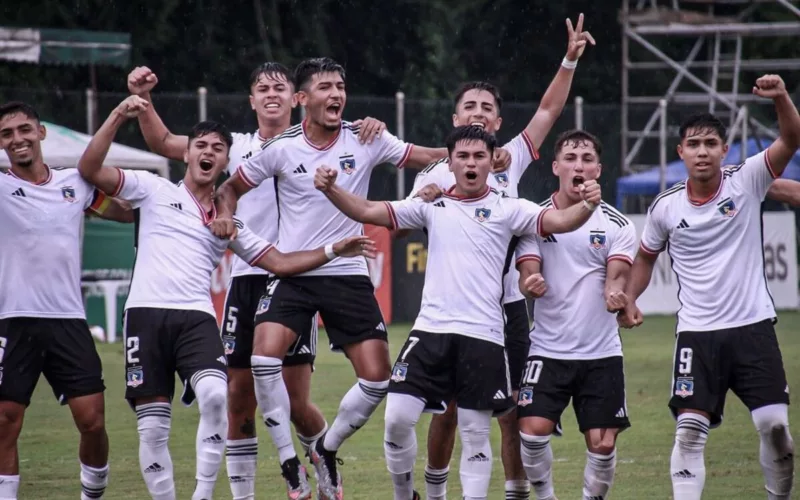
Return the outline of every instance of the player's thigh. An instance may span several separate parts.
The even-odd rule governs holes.
[[[137,403],[154,399],[171,399],[174,392],[174,382],[175,360],[173,354],[174,333],[170,329],[169,324],[171,311],[152,308],[130,308],[124,312],[123,329],[123,348],[125,367],[126,398],[132,407]]]
[[[368,276],[337,276],[315,277],[315,295],[320,308],[320,312],[332,350],[341,351],[347,346],[367,340],[377,340],[388,342],[386,328],[380,308],[374,294],[374,287]]]
[[[278,279],[271,281],[258,303],[255,316],[255,332],[253,344],[253,352],[263,355],[279,356],[283,358],[298,336],[305,332],[317,311],[314,292],[310,285],[309,278],[301,277],[297,278]]]
[[[573,360],[562,360],[535,355],[528,357],[523,375],[520,381],[520,387],[517,399],[517,412],[521,430],[535,425],[538,430],[547,423],[538,421],[543,419],[556,425],[560,420],[561,415],[572,397],[574,383],[577,376],[577,366]]]
[[[514,403],[507,357],[504,346],[485,340],[459,335],[455,335],[457,343],[457,354],[455,358],[456,370],[456,382],[455,397],[459,408],[474,410],[489,410],[496,416],[504,414],[513,409]]]
[[[512,387],[515,391],[519,389],[519,384],[524,371],[530,347],[529,326],[529,319],[526,301],[523,300],[510,303],[504,305],[507,320],[505,328],[505,342],[509,365]]]
[[[728,330],[693,332],[685,331],[678,333],[676,340],[673,365],[672,396],[668,404],[675,418],[682,411],[692,410],[699,411],[709,415],[712,428],[721,424],[724,411],[725,396],[729,387],[729,374],[732,361],[729,357],[728,340]]]
[[[175,323],[183,325],[175,340],[175,365],[178,375],[183,383],[184,389],[181,399],[184,404],[189,404],[195,400],[194,388],[201,379],[208,377],[215,377],[223,379],[227,383],[227,361],[224,355],[224,349],[217,332],[217,325],[214,317],[204,312],[196,311],[176,311],[173,316]]]
[[[260,301],[268,288],[270,277],[266,275],[247,275],[232,278],[227,293],[223,311],[223,319],[221,327],[221,336],[226,357],[230,368],[240,368],[247,369],[251,368],[250,359],[252,354],[256,312]]]
[[[731,340],[735,346],[735,362],[733,366],[731,380],[731,389],[751,411],[764,406],[775,404],[789,404],[788,385],[778,340],[771,320],[767,320],[754,324],[739,328],[735,336]]]
[[[40,320],[36,318],[8,318],[0,320],[0,401],[6,401],[26,406],[30,404],[30,400],[42,371],[44,356],[44,350],[39,341],[40,330],[35,327]]]
[[[306,328],[302,332],[298,332],[297,338],[291,345],[286,353],[283,362],[284,368],[288,367],[307,367],[309,372],[309,377],[314,365],[317,351],[318,333],[318,315],[315,314],[308,323]],[[305,368],[301,371],[306,372]]]
[[[573,397],[573,404],[580,431],[585,433],[592,429],[617,429],[621,431],[630,427],[626,400],[623,356],[613,356],[606,358],[576,361],[580,366],[578,379]]]
[[[41,326],[48,328],[46,352],[43,373],[50,384],[56,397],[61,404],[65,404],[73,398],[101,393],[105,390],[103,378],[101,361],[97,352],[94,339],[85,320],[81,319],[48,319]]]
[[[454,359],[455,351],[451,334],[441,334],[412,330],[401,348],[392,370],[388,392],[415,396],[426,402],[425,411],[431,413],[441,413],[445,411],[454,391],[455,372]]]

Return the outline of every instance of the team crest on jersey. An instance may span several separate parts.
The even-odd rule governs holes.
[[[235,337],[225,335],[227,336],[223,336],[223,342],[224,352],[226,356],[233,354],[235,349],[236,341]]]
[[[533,387],[524,387],[519,391],[518,406],[524,407],[532,403],[533,393]]]
[[[354,157],[352,155],[340,157],[340,167],[342,171],[346,174],[351,175],[356,169],[356,162]]]
[[[731,218],[735,216],[737,212],[736,207],[732,199],[726,198],[718,203],[718,209],[720,213],[724,216]]]
[[[499,186],[504,188],[509,186],[509,182],[508,173],[496,173],[498,174],[494,174],[497,182]]]
[[[391,380],[395,382],[402,382],[406,380],[408,369],[408,363],[401,363],[399,362],[394,365],[391,376]]]
[[[477,208],[475,211],[475,215],[476,219],[480,222],[484,222],[489,219],[491,214],[491,210],[486,208]]]
[[[693,395],[693,391],[694,387],[693,377],[677,377],[675,385],[675,395],[682,398],[685,398]]]
[[[126,375],[127,382],[126,384],[128,387],[135,388],[139,386],[143,383],[143,371],[141,367],[135,367],[127,369],[127,377]]]
[[[589,239],[591,247],[598,250],[606,247],[606,236],[605,231],[590,231]]]
[[[271,301],[271,296],[269,295],[264,295],[266,296],[262,296],[259,302],[256,314],[260,314],[266,312],[269,308]]]
[[[63,197],[65,201],[72,203],[76,201],[75,195],[75,190],[73,187],[69,186],[65,186],[61,188],[62,194]]]

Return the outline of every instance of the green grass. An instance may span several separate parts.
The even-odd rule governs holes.
[[[616,499],[671,499],[669,467],[674,425],[666,405],[669,394],[674,321],[671,317],[650,317],[642,328],[624,333],[628,404],[633,426],[621,435],[618,448],[618,466],[612,497]],[[67,408],[57,404],[43,378],[26,417],[20,444],[21,476],[20,499],[75,499],[80,493],[77,452],[78,437]],[[704,499],[765,498],[758,456],[758,439],[745,407],[731,393],[729,397],[724,426],[711,432],[706,454],[707,478]],[[111,473],[106,498],[115,500],[148,498],[138,465],[138,440],[135,417],[123,397],[125,388],[121,344],[99,346],[106,373],[106,417],[111,446]],[[383,409],[382,404],[370,422],[343,446],[340,452],[346,499],[351,500],[392,499],[390,480],[382,457]],[[566,436],[553,441],[555,490],[562,499],[580,498],[585,454],[583,439],[577,429],[572,410],[568,409],[563,420]],[[170,447],[174,463],[178,498],[190,498],[194,485],[194,446],[197,418],[197,407],[186,408],[179,404],[174,408]],[[355,381],[352,371],[344,356],[320,352],[313,382],[313,397],[330,422],[334,417],[341,397]],[[276,455],[264,426],[259,426],[260,456],[256,498],[285,499],[284,485],[279,475]],[[796,334],[796,322],[800,322],[800,313],[783,313],[778,329],[788,379],[795,387],[800,379],[800,340]],[[490,498],[502,498],[503,472],[499,459],[499,432],[495,424],[493,435],[495,457]],[[430,417],[423,415],[418,430],[420,449],[416,471],[417,489],[424,491],[425,438]],[[460,498],[458,474],[459,452],[457,448],[451,466],[449,498]],[[392,354],[396,354],[408,331],[408,325],[394,325],[390,331]],[[223,465],[216,491],[217,499],[231,498]],[[800,429],[800,417],[795,409],[790,416],[792,430]]]

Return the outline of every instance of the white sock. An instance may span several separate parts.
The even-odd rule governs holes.
[[[252,355],[251,362],[257,402],[262,411],[263,418],[274,444],[278,450],[280,464],[297,456],[292,439],[292,434],[290,424],[290,402],[289,395],[282,376],[282,361],[276,358]]]
[[[18,489],[19,485],[19,475],[0,475],[0,500],[17,500]]]
[[[505,480],[505,500],[529,500],[530,486],[530,482],[527,479],[523,480]]]
[[[587,459],[584,472],[584,479],[583,496],[584,500],[592,500],[598,498],[606,498],[613,483],[616,463],[615,449],[608,455],[603,455],[590,452],[587,449]]]
[[[492,451],[489,436],[491,427],[492,411],[488,410],[473,410],[457,408],[458,416],[458,423],[462,445],[462,451],[460,465],[460,477],[464,496],[464,500],[478,500],[487,499],[492,469]]]
[[[308,454],[311,444],[315,441],[322,437],[329,428],[326,421],[324,427],[320,432],[313,436],[304,436],[298,433],[295,435],[298,439],[305,454]]]
[[[704,450],[708,437],[710,420],[701,415],[693,413],[684,413],[679,415],[677,421],[675,442],[670,463],[670,472],[672,477],[673,493],[674,498],[685,500],[700,500],[703,492],[706,473],[704,461]]]
[[[385,422],[384,449],[387,467],[391,475],[394,487],[394,500],[410,500],[413,496],[413,470],[417,452],[417,443],[415,427],[425,406],[424,401],[412,396],[401,394],[388,394],[385,412]]]
[[[149,403],[151,404],[137,405],[136,409],[139,438],[139,461],[144,480],[152,500],[175,500],[176,496],[173,475],[173,466],[168,447],[171,419],[171,408],[169,403]]]
[[[552,479],[552,470],[553,456],[552,449],[550,445],[550,436],[540,436],[530,435],[520,432],[521,444],[521,456],[524,468],[538,500],[544,500],[554,497],[554,487]]]
[[[756,409],[751,414],[753,420],[760,437],[760,461],[765,479],[768,500],[788,500],[791,496],[794,471],[794,444],[788,428],[788,406],[784,404],[775,404]]]
[[[234,500],[254,500],[254,488],[257,465],[258,438],[247,438],[236,440],[228,439],[226,445],[226,464],[231,492]]]
[[[429,466],[431,465],[426,465],[425,471],[426,491],[427,500],[446,500],[447,482],[449,471],[449,467],[442,469],[434,469]]]
[[[337,415],[325,437],[323,447],[329,451],[337,451],[343,442],[365,424],[386,395],[389,381],[373,382],[359,378],[357,383],[345,395],[342,400]]]
[[[108,484],[108,478],[109,468],[108,464],[101,468],[97,468],[85,465],[81,462],[81,474],[80,476],[82,489],[81,500],[93,500],[102,499],[106,488]]]
[[[191,378],[190,383],[196,395],[200,414],[196,437],[196,488],[191,500],[210,500],[213,495],[219,469],[223,460],[228,423],[227,412],[227,377],[225,373],[219,370],[203,370],[194,374]]]

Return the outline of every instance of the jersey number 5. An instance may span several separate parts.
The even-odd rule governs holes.
[[[134,337],[128,337],[126,343],[126,348],[127,350],[126,355],[127,363],[131,364],[135,364],[139,363],[139,358],[133,356],[139,351],[139,340],[136,336]]]
[[[540,360],[530,360],[527,364],[523,379],[523,385],[534,385],[538,382],[543,366],[543,362]]]
[[[681,348],[679,355],[679,361],[678,372],[683,375],[690,374],[692,370],[692,366],[693,350],[690,348]]]
[[[231,334],[233,334],[236,332],[237,320],[236,314],[238,313],[238,308],[233,306],[229,306],[228,315],[227,313],[226,331]]]

